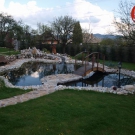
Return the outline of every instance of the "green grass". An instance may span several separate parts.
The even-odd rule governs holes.
[[[0,99],[3,99],[11,97],[25,93],[29,92],[31,90],[22,90],[18,88],[13,88],[5,87],[4,83],[1,79],[0,82]]]
[[[134,70],[135,72],[135,63],[122,62],[122,67],[123,69]],[[105,65],[108,66],[116,68],[118,68],[118,61],[105,61]],[[100,63],[102,63],[102,60],[100,60]]]
[[[126,69],[133,70],[135,71],[135,63],[131,63],[123,62],[122,64],[122,68]]]
[[[9,48],[0,47],[0,52],[4,52],[9,51]]]
[[[0,135],[135,135],[135,127],[134,129],[135,121],[135,114],[134,116],[135,108],[135,99],[134,95],[118,95],[88,91],[65,90],[63,91],[58,91],[54,93],[32,100],[12,106],[9,106],[4,108],[0,108]]]
[[[18,51],[16,51],[13,49],[6,48],[0,47],[0,55],[15,55],[21,53]]]
[[[122,67],[123,69],[134,70],[135,72],[135,63],[122,62]],[[118,61],[109,61],[105,60],[105,65],[113,68],[117,68],[118,66]],[[76,59],[80,59],[81,61],[82,55],[78,55],[76,58]],[[103,60],[100,60],[101,65],[103,62]],[[75,57],[71,57],[74,59],[75,59]],[[89,59],[89,61],[90,61],[90,60]]]

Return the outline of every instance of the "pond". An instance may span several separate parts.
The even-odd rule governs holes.
[[[119,75],[117,74],[104,74],[100,72],[97,72],[93,74],[90,78],[77,81],[65,83],[64,85],[69,86],[79,86],[84,87],[88,86],[95,87],[102,86],[100,87],[105,87],[118,86],[119,84],[118,85],[119,81]],[[131,84],[135,84],[135,79],[129,76],[128,76],[121,74],[120,75],[120,86],[128,85]]]
[[[50,64],[39,62],[27,62],[29,63],[25,63],[18,69],[11,70],[7,72],[7,71],[3,73],[0,74],[1,75],[2,75],[8,79],[13,85],[18,86],[25,86],[36,85],[40,85],[42,84],[40,80],[42,78],[45,76],[56,74],[61,74],[65,73],[63,74],[72,73],[74,70],[74,64],[56,63],[58,64]]]
[[[18,69],[11,70],[7,72],[7,71],[0,74],[1,75],[5,76],[13,85],[18,86],[27,86],[36,85],[40,85],[42,84],[40,80],[44,77],[49,75],[58,74],[62,74],[73,73],[74,69],[74,64],[58,63],[54,64],[50,64],[39,62],[27,62],[29,63],[25,63]],[[90,78],[64,84],[64,85],[71,86],[101,86],[106,87],[117,86],[118,84],[118,74],[104,74],[100,72],[95,72]],[[134,84],[135,84],[135,79],[132,78],[128,76],[125,76],[121,74],[120,83],[121,85]]]

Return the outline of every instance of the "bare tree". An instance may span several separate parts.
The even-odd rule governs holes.
[[[62,45],[63,49],[63,53],[65,53],[65,49],[66,45],[70,43],[71,42],[72,42],[73,33],[74,25],[76,22],[77,21],[72,18],[73,17],[65,16],[64,17],[62,16],[57,18],[51,23],[51,27],[53,32],[54,38],[57,38],[57,40],[60,40],[60,44]]]
[[[92,30],[90,26],[90,25],[89,23],[89,28],[88,29],[84,29],[82,30],[83,36],[83,43],[88,44],[86,43],[91,43],[92,39]]]
[[[135,24],[132,20],[131,15],[131,10],[134,5],[132,2],[125,1],[121,1],[119,4],[119,8],[117,12],[118,13],[118,17],[119,19],[120,17],[120,21],[118,21],[118,19],[117,20],[115,16],[114,24],[116,28],[117,33],[121,34],[126,42],[128,43],[126,44],[135,44]]]
[[[51,30],[50,27],[42,23],[37,23],[38,30],[37,28],[37,30],[39,35],[41,35],[47,31],[50,31]]]

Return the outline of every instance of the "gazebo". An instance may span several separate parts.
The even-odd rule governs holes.
[[[53,37],[51,33],[44,33],[41,35],[41,39],[39,41],[42,47],[44,44],[49,44],[50,45],[52,49],[52,53],[56,54],[57,53],[56,50],[56,46],[59,42],[59,39],[58,41],[56,36],[56,39],[54,35]]]

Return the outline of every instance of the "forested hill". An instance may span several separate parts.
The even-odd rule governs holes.
[[[114,39],[119,36],[116,35],[114,35],[104,34],[106,35],[102,34],[100,34],[96,33],[98,34],[93,34],[95,38],[96,37],[101,39],[106,38]]]

